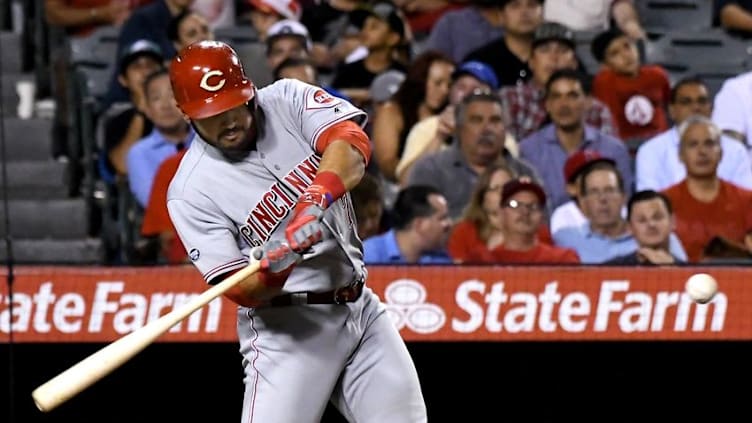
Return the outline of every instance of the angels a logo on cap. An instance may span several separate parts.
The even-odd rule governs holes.
[[[212,70],[205,73],[202,78],[200,82],[200,87],[208,91],[214,92],[219,90],[225,85],[226,79],[223,78],[214,84],[210,84],[209,79],[213,77],[219,77],[223,76],[223,72],[218,70]]]

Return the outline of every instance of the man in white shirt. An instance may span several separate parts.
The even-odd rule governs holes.
[[[752,72],[746,72],[726,80],[715,97],[712,115],[712,119],[721,129],[725,135],[738,140],[746,147],[752,159]]]
[[[672,88],[669,107],[669,114],[675,126],[642,144],[638,150],[636,157],[636,190],[651,190],[661,191],[681,181],[686,175],[685,165],[679,160],[679,138],[677,126],[691,115],[700,115],[710,118],[712,106],[707,87],[702,80],[691,77],[678,81]],[[720,178],[744,188],[752,189],[752,165],[744,144],[735,139],[725,136],[720,139],[723,155],[718,168],[718,174]]]

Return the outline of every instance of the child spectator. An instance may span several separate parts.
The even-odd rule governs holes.
[[[615,120],[619,137],[631,147],[633,153],[642,141],[668,129],[669,128],[666,112],[670,97],[670,84],[666,71],[659,66],[642,64],[638,52],[636,42],[620,30],[613,28],[599,34],[591,43],[592,54],[604,67],[595,75],[592,86],[593,95],[608,106]]]
[[[405,40],[406,32],[405,24],[398,9],[390,1],[380,0],[373,4],[356,10],[350,13],[350,19],[352,23],[361,29],[360,36],[363,44],[369,51],[365,58],[349,63],[340,64],[336,69],[331,85],[340,91],[362,107],[369,99],[368,95],[370,86],[374,78],[379,74],[388,70],[393,69],[405,72],[406,68],[397,58],[397,51]]]

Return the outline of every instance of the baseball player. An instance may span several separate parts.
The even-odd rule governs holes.
[[[332,97],[321,88],[286,78],[258,91],[245,73],[234,50],[222,42],[204,41],[188,46],[174,58],[169,71],[177,103],[198,133],[183,159],[168,191],[168,211],[191,259],[208,283],[212,285],[247,265],[250,255],[260,260],[261,270],[225,294],[238,305],[237,329],[245,374],[245,391],[241,422],[319,422],[329,399],[350,422],[423,422],[427,413],[415,367],[404,344],[377,297],[364,283],[366,275],[349,192],[360,180],[371,153],[370,142],[362,127],[367,115],[344,100]]]

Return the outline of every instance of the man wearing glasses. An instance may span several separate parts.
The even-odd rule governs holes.
[[[650,139],[641,145],[636,154],[636,190],[650,189],[660,191],[678,183],[686,177],[686,168],[679,158],[680,139],[677,127],[691,115],[699,115],[710,118],[712,113],[712,103],[707,86],[703,81],[695,77],[690,77],[678,81],[671,90],[668,112],[675,125],[666,131]],[[721,138],[722,157],[717,171],[719,178],[744,188],[752,189],[752,166],[744,144],[723,134]]]
[[[553,235],[555,245],[576,250],[582,263],[604,263],[614,258],[630,254],[638,250],[638,245],[622,212],[627,196],[622,176],[613,164],[601,161],[588,166],[582,173],[579,190],[583,212],[588,219],[588,223],[575,227],[566,227],[556,231]],[[677,236],[672,233],[669,239],[669,252],[681,261],[686,261],[687,256]]]
[[[500,263],[513,263],[518,264],[541,263],[549,264],[570,263],[580,263],[579,257],[573,249],[557,247],[541,243],[538,237],[540,226],[543,221],[546,201],[546,196],[542,187],[527,177],[512,179],[503,185],[501,199],[502,229],[504,237],[503,246],[495,248],[492,252],[495,260]]]

